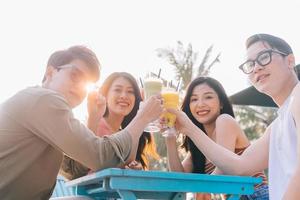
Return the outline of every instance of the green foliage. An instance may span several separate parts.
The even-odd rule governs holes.
[[[214,60],[208,65],[207,64],[213,48],[213,44],[207,49],[205,54],[200,63],[200,65],[196,66],[198,59],[198,55],[199,53],[194,51],[191,43],[188,44],[186,49],[181,41],[177,41],[177,46],[174,48],[160,48],[156,50],[158,57],[166,59],[168,63],[175,67],[176,81],[182,79],[182,88],[186,88],[191,81],[194,77],[194,70],[198,71],[196,76],[207,76],[211,68],[215,63],[220,62],[219,57],[220,57],[220,53],[216,56]]]
[[[277,109],[275,108],[262,107],[252,106],[234,106],[234,110],[236,117],[236,118],[249,139],[252,140],[258,139],[265,131],[265,130],[277,116]]]

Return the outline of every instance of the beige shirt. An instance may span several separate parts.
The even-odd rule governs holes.
[[[0,107],[0,200],[25,200],[46,199],[50,198],[61,163],[63,156],[63,152],[72,158],[78,161],[94,171],[104,168],[118,166],[126,160],[130,153],[132,143],[130,134],[125,130],[111,136],[101,138],[96,136],[84,125],[74,118],[71,109],[64,98],[59,94],[51,90],[40,87],[31,87],[19,92],[5,102]]]

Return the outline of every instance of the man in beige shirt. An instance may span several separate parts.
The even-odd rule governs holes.
[[[49,199],[52,192],[64,153],[93,170],[97,170],[109,167],[114,167],[127,162],[134,157],[137,149],[139,138],[145,126],[154,119],[158,118],[162,111],[161,96],[152,96],[139,111],[135,119],[123,130],[111,136],[102,138],[96,137],[88,128],[73,117],[72,109],[81,103],[87,94],[86,87],[88,82],[98,81],[100,64],[95,54],[87,48],[82,46],[75,46],[65,50],[54,52],[49,59],[42,86],[30,87],[19,92],[3,103],[0,107],[0,200],[39,199]],[[98,109],[91,119],[98,120],[102,109]]]

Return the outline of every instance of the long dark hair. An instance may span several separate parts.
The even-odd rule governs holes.
[[[189,85],[182,105],[182,111],[186,113],[187,115],[195,125],[207,134],[204,128],[203,124],[202,124],[195,119],[192,114],[190,108],[190,101],[192,93],[195,87],[202,84],[206,84],[214,90],[217,94],[221,105],[222,105],[222,109],[220,110],[220,114],[226,113],[234,117],[232,106],[226,93],[223,87],[217,80],[210,77],[198,77],[192,81]],[[199,150],[189,137],[185,136],[183,144],[182,146],[185,150],[190,152],[192,157],[193,169],[193,173],[205,173],[205,165],[206,159],[202,152]]]
[[[126,72],[115,72],[111,74],[105,79],[105,80],[101,88],[100,87],[100,92],[106,97],[109,89],[113,83],[116,79],[122,77],[129,81],[133,88],[135,98],[135,102],[133,108],[129,114],[125,116],[121,124],[121,128],[123,129],[127,127],[127,126],[132,120],[136,115],[139,108],[139,105],[142,100],[142,99],[138,85],[134,77],[130,74]],[[147,158],[147,154],[154,158],[158,159],[158,154],[156,153],[154,140],[151,134],[147,132],[143,132],[139,140],[139,143],[136,156],[136,161],[139,161],[142,165],[144,169],[148,169],[149,162]],[[106,109],[104,116],[105,117],[109,115],[109,110],[107,106]]]

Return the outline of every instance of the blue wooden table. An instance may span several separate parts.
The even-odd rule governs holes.
[[[145,199],[170,199],[174,200],[185,199],[185,192],[223,193],[232,195],[229,199],[239,199],[239,196],[245,194],[252,194],[254,191],[254,185],[262,182],[261,178],[220,175],[210,175],[186,173],[155,171],[145,171],[125,169],[110,168],[70,181],[65,184],[69,187],[73,187],[75,194],[84,195],[88,196],[94,199],[121,198],[126,200]]]

